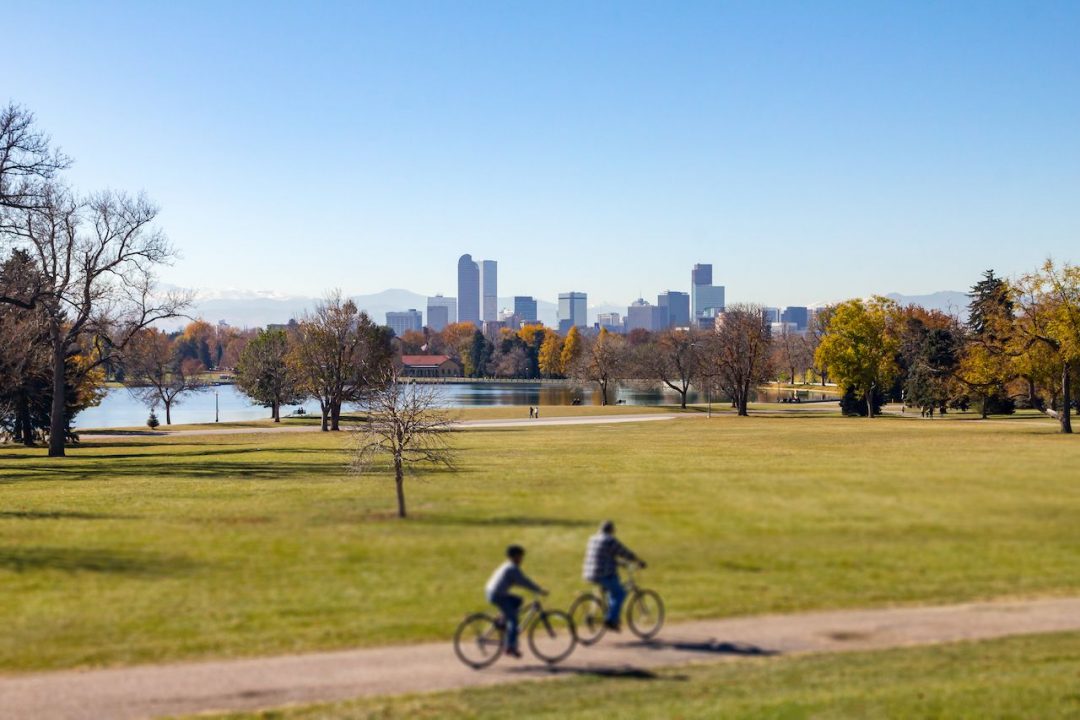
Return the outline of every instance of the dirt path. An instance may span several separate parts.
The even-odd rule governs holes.
[[[587,674],[609,674],[691,662],[732,660],[740,657],[795,653],[865,650],[1080,629],[1080,598],[980,603],[947,606],[838,611],[692,622],[669,626],[653,644],[637,643],[625,635],[607,637],[593,648],[579,647],[565,663],[550,671],[528,656],[519,662],[504,658],[491,669],[478,672],[465,669],[454,657],[449,642],[262,658],[83,671],[69,671],[0,678],[0,718],[47,720],[115,719],[126,720],[218,710],[242,710],[347,699],[354,697],[440,690]]]

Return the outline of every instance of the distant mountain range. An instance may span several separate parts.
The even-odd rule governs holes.
[[[195,291],[195,300],[188,315],[214,323],[221,321],[236,327],[262,327],[271,323],[284,323],[311,310],[322,298],[287,295],[271,291],[220,290],[207,291]],[[413,308],[425,313],[428,296],[403,289],[389,289],[378,293],[350,296],[357,306],[368,313],[376,322],[383,323],[387,312]],[[905,295],[893,292],[886,296],[903,305],[914,304],[966,317],[969,298],[965,292],[942,291],[926,295]],[[557,303],[538,299],[538,317],[547,326],[557,326]],[[625,315],[626,307],[605,303],[589,307],[589,322],[595,321],[596,313],[615,312]],[[513,307],[513,297],[499,298],[499,308]],[[183,325],[187,320],[180,320],[163,325],[173,328]],[[179,289],[174,287],[166,287],[167,291]],[[830,303],[816,303],[817,307]]]

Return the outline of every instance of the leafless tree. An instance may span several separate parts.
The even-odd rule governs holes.
[[[403,380],[391,366],[384,371],[383,381],[367,398],[367,419],[356,430],[358,438],[352,467],[359,472],[370,471],[377,467],[379,458],[387,457],[393,465],[399,517],[406,517],[404,482],[406,472],[414,471],[417,465],[441,466],[452,469],[454,465],[454,451],[448,441],[456,422],[446,410],[440,408],[438,390],[436,385]]]
[[[598,336],[583,339],[581,351],[570,370],[573,377],[580,382],[596,383],[601,393],[601,405],[609,405],[609,393],[620,380],[626,379],[629,368],[629,358],[625,338],[602,328]]]
[[[33,114],[25,108],[12,103],[0,109],[0,208],[19,210],[40,208],[45,195],[45,186],[56,174],[70,165],[70,160],[61,152],[51,147],[50,138],[36,127]],[[4,214],[0,211],[0,228],[4,220]]]
[[[785,327],[777,334],[772,337],[773,351],[773,364],[778,370],[783,369],[788,370],[790,374],[789,380],[793,385],[796,381],[797,374],[801,371],[805,379],[806,371],[813,363],[813,355],[810,342],[806,334],[792,331]]]
[[[171,410],[174,405],[179,404],[183,395],[206,390],[209,386],[201,374],[206,370],[200,361],[191,358],[181,359],[177,354],[174,341],[165,333],[159,330],[147,328],[140,331],[133,336],[124,355],[125,384],[134,396],[151,409],[162,405],[165,411],[166,425],[171,425]]]
[[[334,291],[308,315],[302,320],[290,339],[291,345],[288,362],[298,382],[300,393],[316,397],[320,402],[322,431],[339,431],[341,410],[343,403],[361,401],[377,387],[391,361],[392,353],[389,330],[374,325],[366,313],[360,312],[352,300],[343,298],[339,291]]]
[[[49,456],[64,456],[68,419],[65,415],[65,386],[74,359],[78,358],[78,372],[83,376],[102,365],[115,361],[138,331],[159,320],[179,315],[189,299],[173,294],[159,296],[154,293],[155,269],[176,255],[162,232],[152,226],[158,209],[144,197],[108,192],[78,200],[58,184],[45,185],[39,207],[20,210],[17,222],[5,237],[18,248],[26,251],[37,267],[41,284],[12,304],[40,310],[46,318],[52,378],[52,405],[50,413]]]
[[[640,378],[660,382],[680,394],[680,407],[685,409],[689,390],[692,384],[699,379],[703,354],[703,347],[706,335],[700,331],[673,328],[658,333],[652,342],[637,348],[635,365],[636,373]]]
[[[728,307],[717,323],[716,335],[709,339],[707,347],[706,374],[713,379],[719,389],[730,397],[740,416],[747,416],[750,396],[758,384],[767,380],[771,372],[770,328],[762,306],[741,304]]]

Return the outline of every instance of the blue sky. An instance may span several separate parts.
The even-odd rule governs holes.
[[[569,288],[590,292],[590,301],[624,302],[669,288],[686,289],[693,262],[711,262],[731,301],[795,304],[889,291],[914,293],[967,288],[987,266],[1009,275],[1032,268],[1048,255],[1080,262],[1080,3],[473,3],[5,2],[5,63],[0,96],[30,107],[57,143],[78,160],[69,177],[77,187],[144,190],[163,206],[161,222],[184,257],[162,277],[178,285],[318,294],[332,287],[363,294],[393,287],[454,295],[456,259],[463,252],[500,262],[500,295],[531,294],[548,299]]]

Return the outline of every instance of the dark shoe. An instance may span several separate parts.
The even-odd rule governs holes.
[[[621,632],[621,627],[619,623],[610,621],[605,621],[605,627],[614,632]]]
[[[499,618],[495,620],[494,625],[497,629],[502,630],[506,630],[506,622],[504,618]]]
[[[506,650],[506,654],[511,657],[519,659],[523,656],[522,655],[519,650],[512,648]]]

